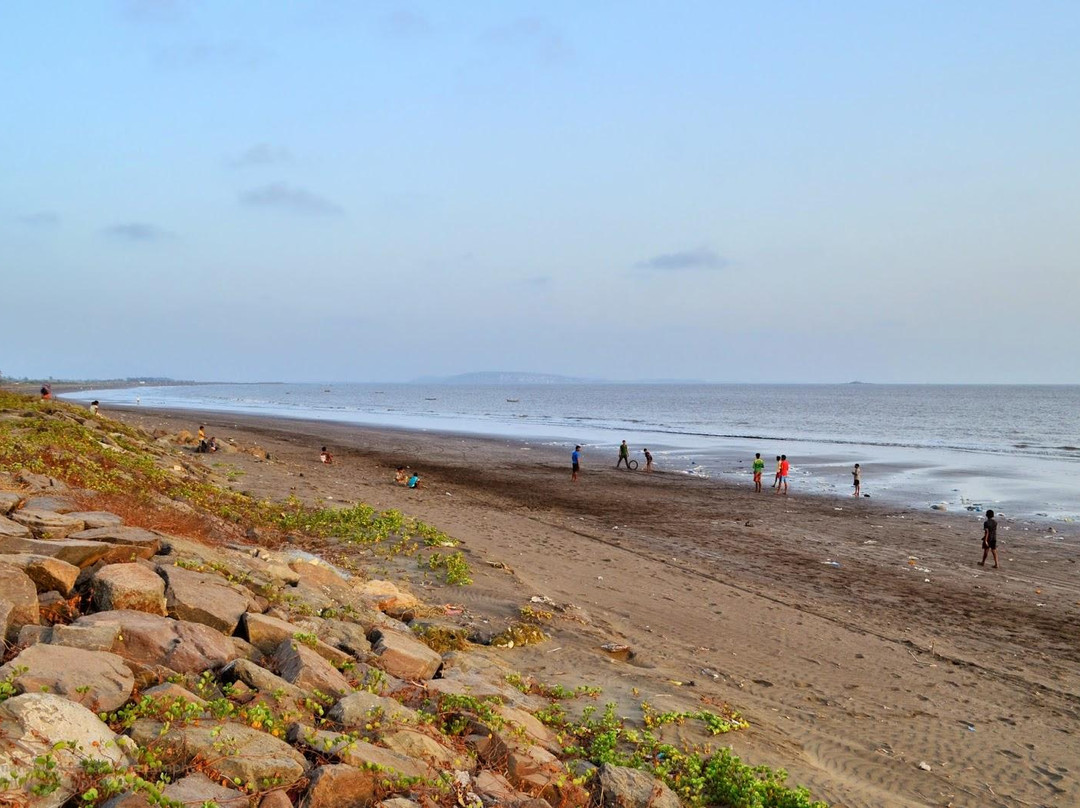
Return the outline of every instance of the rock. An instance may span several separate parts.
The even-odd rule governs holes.
[[[673,791],[665,784],[651,775],[637,769],[603,764],[600,768],[595,790],[598,803],[605,808],[681,808],[681,803]]]
[[[496,712],[512,727],[519,731],[522,735],[523,739],[532,744],[537,744],[553,754],[560,754],[563,748],[556,734],[529,712],[504,705],[495,708]]]
[[[150,569],[138,563],[109,564],[99,569],[91,579],[91,590],[94,607],[100,611],[123,610],[133,610],[162,616],[166,615],[165,583],[162,578]]]
[[[474,771],[476,767],[476,761],[466,755],[457,753],[430,735],[415,729],[400,728],[382,732],[379,737],[380,743],[392,751],[407,757],[425,761],[436,769],[441,771],[460,770]]]
[[[49,556],[32,554],[9,554],[0,556],[0,565],[4,564],[20,568],[34,583],[39,593],[55,591],[66,597],[70,595],[80,572],[79,567]]]
[[[110,512],[98,511],[75,511],[67,514],[74,518],[81,519],[85,524],[87,530],[103,528],[113,528],[123,526],[123,519],[119,516]]]
[[[283,678],[310,693],[316,691],[339,699],[353,689],[341,673],[315,651],[295,640],[285,640],[279,646],[274,655],[274,663]]]
[[[58,624],[53,626],[25,626],[19,634],[19,644],[25,646],[35,643],[57,645],[91,651],[102,651],[111,652],[121,630],[117,625],[84,626]]]
[[[84,783],[82,764],[84,760],[103,760],[122,770],[131,764],[117,742],[117,736],[87,708],[54,694],[30,693],[8,699],[0,704],[0,736],[4,741],[0,746],[0,783],[10,782],[16,777],[32,770],[36,757],[51,754],[57,764],[58,788],[50,794],[32,797],[29,790],[35,783],[29,782],[22,786],[0,785],[0,805],[31,805],[35,808],[58,808],[76,793],[75,783]]]
[[[0,537],[30,538],[32,535],[29,528],[4,516],[0,516]]]
[[[247,659],[257,664],[261,665],[265,660],[265,655],[256,647],[242,638],[233,635],[231,638],[238,657]]]
[[[367,691],[356,691],[339,700],[329,712],[328,717],[335,722],[347,728],[362,728],[376,715],[383,715],[388,722],[397,723],[419,724],[419,714],[414,710],[391,698],[378,696]]]
[[[4,491],[0,491],[0,515],[5,515],[17,507],[21,500],[20,495],[14,492]]]
[[[83,530],[70,536],[71,539],[102,542],[109,544],[130,546],[140,548],[136,555],[141,558],[149,558],[158,553],[162,545],[161,536],[151,531],[136,527],[110,526]]]
[[[129,736],[142,747],[151,747],[168,765],[187,765],[197,759],[206,762],[206,770],[230,781],[253,785],[257,789],[290,786],[302,777],[307,767],[307,761],[299,751],[271,735],[235,722],[216,723],[208,725],[168,726],[151,719],[139,719],[130,727]],[[221,754],[223,749],[229,750],[228,754]]]
[[[292,802],[284,791],[277,790],[264,794],[261,798],[258,804],[258,808],[293,808]]]
[[[374,798],[378,773],[343,764],[331,764],[318,767],[312,774],[311,781],[299,804],[299,808],[367,808]]]
[[[249,808],[249,799],[246,794],[220,785],[211,780],[204,774],[198,772],[182,778],[166,786],[163,790],[164,797],[179,803],[184,808],[203,808],[208,805],[213,805],[219,808]]]
[[[375,804],[376,808],[422,808],[421,804],[409,799],[402,797],[394,797],[382,800]]]
[[[283,641],[287,639],[295,639],[297,634],[307,634],[301,628],[287,621],[275,617],[247,612],[244,616],[244,628],[249,642],[266,655],[274,654]],[[310,643],[305,640],[305,644],[333,665],[339,666],[355,660],[347,653],[319,640]]]
[[[355,585],[354,589],[362,598],[380,611],[398,618],[405,614],[414,610],[421,603],[416,597],[402,590],[394,583],[382,580],[368,580]]]
[[[320,754],[349,765],[381,772],[383,777],[416,777],[428,779],[435,777],[437,771],[423,762],[370,743],[333,732],[311,729],[294,723],[289,730],[289,739],[294,743],[308,748]]]
[[[43,510],[61,514],[68,514],[74,511],[77,511],[78,507],[73,501],[65,497],[55,494],[38,494],[30,497],[25,500],[22,505],[23,509]]]
[[[161,704],[170,705],[178,701],[195,704],[201,707],[206,707],[207,701],[178,684],[166,682],[143,690],[141,695],[151,697]]]
[[[389,673],[404,679],[422,681],[431,679],[438,671],[442,663],[442,657],[427,646],[407,635],[386,631],[377,631],[373,651],[378,656],[380,665]]]
[[[256,689],[269,696],[279,694],[296,702],[302,701],[306,696],[302,689],[254,663],[246,659],[236,659],[224,667],[220,673],[222,679],[226,681],[240,681]]]
[[[85,523],[81,520],[51,511],[31,508],[25,508],[12,512],[11,516],[13,520],[29,528],[36,537],[44,539],[55,539],[64,538],[85,529]]]
[[[23,626],[39,624],[39,605],[36,587],[30,577],[23,571],[15,567],[0,564],[0,630],[3,634],[3,640],[15,643]]]
[[[317,632],[323,641],[361,659],[365,659],[371,654],[371,645],[367,638],[364,627],[355,623],[334,619],[326,619]]]
[[[122,632],[112,651],[130,661],[149,666],[160,666],[179,673],[199,673],[207,669],[216,669],[235,658],[235,648],[228,638],[206,626],[130,610],[114,610],[81,617],[75,622],[76,626],[118,625]]]
[[[112,546],[99,542],[73,540],[69,539],[60,541],[35,539],[27,537],[4,535],[0,532],[0,554],[35,554],[53,557],[82,568],[89,566],[103,559],[113,550]]]
[[[233,634],[249,604],[249,595],[239,587],[234,586],[218,575],[197,572],[174,566],[159,565],[158,570],[167,581],[166,597],[169,615],[177,619],[207,625],[227,635]]]
[[[48,491],[54,493],[68,490],[68,486],[60,480],[46,475],[37,474],[24,469],[16,473],[15,478],[18,482],[36,492]]]
[[[112,653],[86,650],[58,645],[36,644],[25,649],[13,660],[0,668],[0,680],[14,675],[13,681],[20,692],[48,692],[64,696],[87,707],[96,712],[116,710],[128,700],[134,688],[134,677],[121,658]],[[16,671],[22,668],[27,670],[16,675]]]

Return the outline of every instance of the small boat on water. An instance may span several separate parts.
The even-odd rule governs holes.
[[[425,397],[425,400],[428,401],[435,401],[438,399],[435,397]]]
[[[521,399],[515,398],[508,398],[507,397],[506,402],[511,403],[519,403]]]

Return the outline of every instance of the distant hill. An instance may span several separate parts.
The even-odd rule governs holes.
[[[422,384],[470,385],[546,385],[569,384],[590,384],[603,383],[603,380],[547,374],[499,371],[488,371],[459,374],[445,377],[423,377],[415,379],[413,383]]]

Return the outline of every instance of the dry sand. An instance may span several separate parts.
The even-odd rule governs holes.
[[[549,683],[600,685],[606,699],[631,707],[635,690],[657,705],[729,701],[751,722],[751,729],[722,736],[746,761],[784,767],[816,796],[841,806],[1080,806],[1080,575],[1078,538],[1005,522],[999,530],[1000,571],[979,567],[981,527],[979,516],[910,512],[855,498],[781,497],[678,474],[614,471],[615,453],[585,456],[580,483],[570,484],[569,452],[532,444],[279,419],[129,411],[118,416],[150,428],[195,430],[200,417],[212,435],[266,448],[272,460],[221,453],[204,458],[242,471],[234,486],[259,496],[392,507],[431,522],[462,541],[476,581],[464,589],[416,584],[428,602],[461,604],[478,617],[500,626],[535,594],[572,607],[555,622],[549,643],[506,652],[513,664]],[[421,471],[425,488],[411,492],[390,482],[398,463]],[[598,647],[605,642],[626,643],[636,652],[630,661],[614,661]],[[322,443],[335,453],[332,467],[317,463]]]

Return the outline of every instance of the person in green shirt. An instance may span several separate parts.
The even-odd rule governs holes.
[[[619,455],[616,468],[619,468],[621,464],[626,463],[626,470],[630,470],[629,459],[629,448],[626,441],[623,440],[619,448]]]
[[[762,492],[762,476],[765,465],[764,461],[761,457],[760,453],[756,453],[753,463],[753,476],[755,487],[755,492]]]

